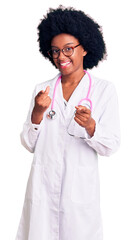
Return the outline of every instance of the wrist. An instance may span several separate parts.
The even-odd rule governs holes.
[[[85,128],[88,134],[92,137],[94,135],[96,123],[94,119],[92,117],[89,125],[90,126],[88,126]]]
[[[35,107],[32,112],[31,119],[32,123],[35,124],[40,124],[43,118],[43,116],[44,112],[42,112],[36,111]]]

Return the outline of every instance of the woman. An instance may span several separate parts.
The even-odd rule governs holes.
[[[77,11],[71,8],[64,8],[60,6],[58,9],[50,9],[50,12],[42,20],[38,27],[39,35],[40,52],[59,70],[59,74],[53,79],[37,85],[33,94],[32,101],[29,112],[21,137],[22,143],[28,150],[34,154],[30,175],[28,181],[22,215],[16,239],[17,240],[102,240],[102,231],[99,196],[99,182],[97,153],[104,156],[108,156],[116,151],[119,145],[119,124],[117,95],[114,86],[108,81],[97,79],[84,70],[90,69],[98,65],[98,62],[105,58],[106,53],[106,49],[101,30],[99,25],[81,11]]]

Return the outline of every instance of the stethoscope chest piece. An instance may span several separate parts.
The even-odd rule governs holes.
[[[50,119],[54,120],[55,118],[56,120],[56,112],[53,110],[49,111],[49,113],[47,114],[47,118]]]

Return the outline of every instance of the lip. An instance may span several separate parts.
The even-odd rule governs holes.
[[[66,61],[68,62],[59,62],[60,69],[61,68],[67,68],[71,63],[71,61]]]

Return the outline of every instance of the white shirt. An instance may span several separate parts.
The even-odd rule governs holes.
[[[45,112],[44,117],[41,123],[37,125],[31,123],[31,115],[34,104],[34,99],[38,92],[46,89],[47,86],[50,86],[50,97],[52,98],[54,87],[58,76],[51,80],[37,85],[33,94],[30,110],[21,135],[21,139],[22,143],[28,150],[34,154],[30,175],[28,181],[23,209],[16,240],[102,240],[102,231],[100,207],[99,193],[98,154],[105,156],[109,156],[119,148],[120,138],[118,108],[118,102],[115,88],[112,83],[107,81],[98,79],[92,76],[92,88],[89,96],[92,102],[92,116],[96,122],[96,129],[93,137],[89,136],[84,128],[80,127],[77,123],[70,119],[74,114],[75,108],[81,99],[86,97],[89,85],[89,80],[86,73],[72,94],[68,102],[64,100],[60,81],[56,91],[54,107],[58,117],[54,120],[47,119],[46,115],[49,112],[50,108]],[[83,139],[68,135],[68,126],[71,121],[71,132],[82,135]]]

